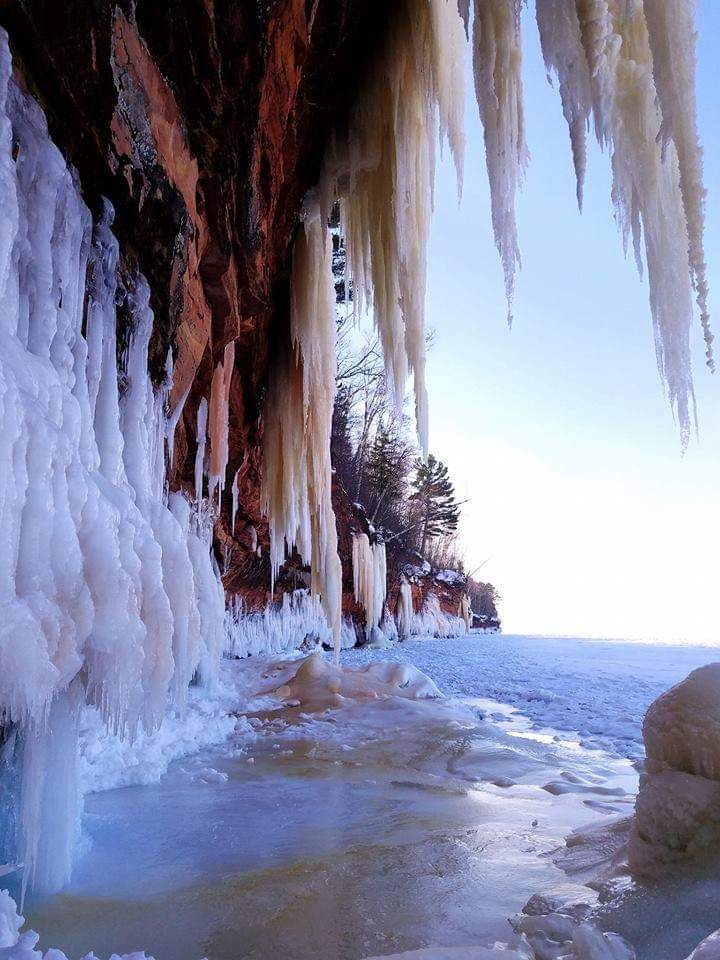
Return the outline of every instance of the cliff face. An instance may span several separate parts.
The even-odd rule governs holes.
[[[373,52],[375,38],[382,35],[391,5],[375,0],[269,0],[238,3],[231,0],[176,0],[165,4],[126,0],[67,0],[60,16],[53,0],[0,3],[0,24],[8,30],[17,75],[46,110],[51,136],[78,172],[86,202],[97,213],[103,196],[110,198],[116,213],[114,227],[127,271],[138,266],[148,279],[155,318],[149,365],[156,384],[164,379],[169,350],[173,360],[171,407],[182,411],[176,429],[170,485],[192,489],[197,410],[227,343],[236,340],[234,371],[230,388],[230,457],[221,518],[216,529],[218,556],[226,559],[225,590],[242,593],[250,607],[265,604],[269,582],[267,527],[260,513],[261,412],[273,342],[287,328],[290,251],[302,199],[317,176],[325,145],[334,126],[340,126]],[[334,495],[345,578],[346,612],[356,612],[351,597],[351,532],[362,527],[338,483]],[[238,470],[238,515],[231,533],[231,481]],[[286,579],[297,582],[302,573],[291,566]]]

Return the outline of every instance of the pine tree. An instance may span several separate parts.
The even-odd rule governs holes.
[[[409,498],[416,502],[420,511],[421,553],[424,556],[428,540],[455,531],[459,523],[460,510],[455,497],[454,488],[445,465],[430,454],[426,462],[418,461],[413,482],[413,492]]]
[[[366,468],[366,479],[369,498],[370,516],[374,522],[381,522],[396,513],[405,493],[406,479],[410,469],[411,459],[407,442],[397,427],[397,423],[391,420],[386,423],[382,417],[378,424],[367,459]]]

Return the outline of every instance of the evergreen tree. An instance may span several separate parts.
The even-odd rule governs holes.
[[[410,499],[416,503],[420,513],[418,526],[421,534],[421,545],[420,552],[424,556],[428,540],[456,531],[459,522],[460,510],[455,497],[454,488],[444,464],[429,454],[427,462],[417,461],[413,489]]]
[[[410,469],[411,459],[408,444],[395,421],[386,422],[382,417],[378,424],[367,459],[366,468],[366,477],[371,519],[380,523],[397,513],[405,494],[406,479]]]

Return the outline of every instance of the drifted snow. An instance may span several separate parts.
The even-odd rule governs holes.
[[[720,960],[720,929],[701,942],[698,946],[686,960]]]

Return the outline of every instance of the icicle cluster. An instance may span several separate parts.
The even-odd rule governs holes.
[[[425,336],[424,321],[427,245],[431,213],[437,136],[447,140],[455,160],[459,188],[462,180],[464,87],[464,35],[455,0],[423,0],[401,4],[392,22],[378,61],[352,112],[347,139],[336,138],[326,160],[321,189],[325,196],[341,198],[341,232],[345,239],[348,280],[352,282],[355,309],[359,313],[371,307],[384,352],[388,377],[398,403],[403,401],[408,373],[414,376],[417,429],[423,451],[427,450],[427,396],[425,382]]]
[[[410,631],[410,635],[421,636],[429,636],[439,638],[447,638],[464,636],[467,632],[466,625],[461,617],[447,614],[442,610],[438,596],[434,593],[429,593],[426,599],[421,612],[413,616]]]
[[[151,731],[161,723],[169,699],[180,708],[196,672],[209,685],[215,680],[223,633],[224,600],[206,531],[198,530],[188,503],[177,494],[168,505],[164,497],[167,389],[155,397],[147,374],[148,346],[153,321],[147,285],[140,276],[127,291],[118,290],[118,245],[111,231],[113,211],[109,204],[94,228],[71,171],[49,138],[43,112],[12,80],[7,36],[0,31],[0,551],[0,723],[20,730],[22,765],[15,854],[27,865],[26,880],[48,889],[60,885],[69,875],[77,818],[76,752],[78,713],[84,702],[96,704],[111,731],[132,737],[140,726]],[[126,356],[123,396],[118,391],[116,303],[126,297],[133,330]]]
[[[626,247],[631,240],[639,270],[643,270],[643,247],[647,268],[658,366],[680,424],[683,446],[689,438],[693,397],[689,336],[692,317],[692,284],[696,292],[707,345],[707,363],[712,364],[703,240],[704,198],[701,151],[698,140],[694,90],[695,44],[693,4],[677,0],[536,0],[538,25],[546,64],[558,77],[563,108],[570,130],[580,200],[585,166],[585,130],[591,118],[598,142],[610,152],[613,176],[612,201]]]
[[[331,496],[330,440],[335,393],[336,361],[335,297],[331,271],[332,251],[327,224],[328,211],[312,200],[308,201],[294,247],[291,286],[291,349],[280,353],[271,372],[264,419],[264,463],[261,500],[269,522],[273,579],[288,551],[295,548],[311,567],[312,592],[320,597],[335,640],[336,656],[339,650],[341,624],[342,570],[337,551],[337,532]]]
[[[333,631],[329,625],[320,598],[312,595],[306,590],[298,590],[293,593],[285,593],[279,605],[268,605],[262,613],[248,612],[240,597],[234,597],[228,605],[225,621],[224,652],[230,656],[242,658],[250,656],[284,654],[300,649],[307,649],[309,645],[319,644],[329,647],[334,645]],[[340,642],[341,649],[348,649],[356,645],[355,630],[351,622],[346,619],[341,623]]]
[[[503,267],[508,305],[508,321],[512,322],[512,306],[515,272],[520,260],[515,213],[515,198],[529,156],[525,140],[521,72],[520,0],[475,0],[473,24],[473,67],[476,96],[483,127],[488,175],[491,188],[491,212],[494,235]]]
[[[353,536],[353,548],[352,552],[354,595],[356,602],[362,605],[366,613],[366,632],[370,638],[373,631],[379,629],[381,620],[383,617],[387,592],[387,569],[385,544],[381,542],[370,543],[368,536],[364,533]]]

